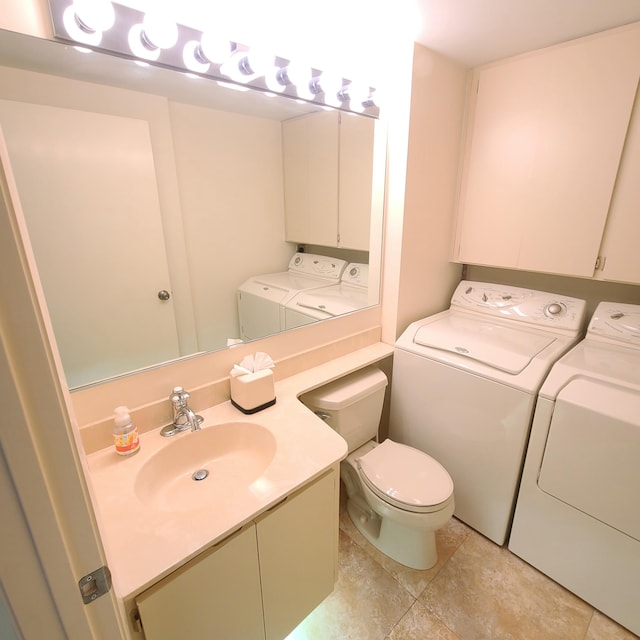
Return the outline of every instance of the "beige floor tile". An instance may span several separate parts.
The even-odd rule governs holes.
[[[492,543],[473,531],[426,589],[419,600],[463,640],[583,640],[593,611],[586,603],[553,582],[506,550]]]
[[[390,631],[414,603],[415,599],[378,563],[341,531],[340,536],[339,574],[334,592],[291,633],[287,640],[383,640]]]
[[[458,636],[448,628],[420,602],[416,602],[400,621],[388,636],[387,640],[460,640]]]
[[[437,574],[470,533],[471,529],[453,517],[444,528],[436,532],[436,537],[438,560],[434,567],[425,571],[414,570],[398,563],[382,553],[369,543],[366,539],[356,528],[347,512],[343,510],[340,515],[340,527],[348,535],[401,583],[414,597],[418,597]]]
[[[584,640],[637,640],[638,636],[625,629],[599,612],[595,611]]]

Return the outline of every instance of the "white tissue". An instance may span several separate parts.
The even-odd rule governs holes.
[[[275,365],[271,357],[267,354],[263,352],[258,352],[254,355],[246,355],[239,364],[235,364],[229,374],[234,377],[257,372],[266,369],[273,368]]]

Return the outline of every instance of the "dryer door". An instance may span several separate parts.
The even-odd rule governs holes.
[[[630,389],[585,379],[573,379],[558,395],[541,466],[538,483],[542,490],[571,506],[640,541],[640,416],[640,394]]]

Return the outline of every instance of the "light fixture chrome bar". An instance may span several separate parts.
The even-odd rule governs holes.
[[[267,71],[254,57],[255,52],[246,44],[234,42],[222,43],[221,53],[227,52],[226,59],[222,59],[217,51],[214,56],[209,34],[181,24],[173,25],[168,39],[164,43],[147,25],[144,12],[107,0],[48,0],[56,39],[134,60],[140,60],[149,64],[163,67],[265,92],[275,92],[293,99],[353,112],[375,118],[379,117],[379,108],[375,101],[375,89],[369,86],[355,90],[356,84],[345,78],[340,78],[324,81],[322,70],[310,68],[308,78],[301,86],[294,84],[292,76],[287,71],[296,62],[280,57],[273,57]],[[94,22],[79,12],[85,9],[88,1],[102,9]],[[177,38],[174,30],[177,26]]]

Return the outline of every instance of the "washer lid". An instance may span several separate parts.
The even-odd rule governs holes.
[[[295,298],[295,305],[304,309],[309,309],[322,312],[330,316],[342,315],[362,308],[367,306],[367,293],[366,289],[356,290],[352,287],[350,288],[340,285],[321,289],[306,293],[301,294]]]
[[[448,500],[453,492],[453,481],[444,467],[430,456],[414,448],[387,439],[356,461],[367,485],[384,500],[404,509],[412,511],[425,511]]]
[[[555,336],[520,328],[516,329],[495,323],[465,317],[457,314],[450,313],[430,323],[423,325],[416,332],[413,340],[416,344],[457,354],[483,363],[510,374],[519,374],[525,369],[534,357],[555,341]]]

